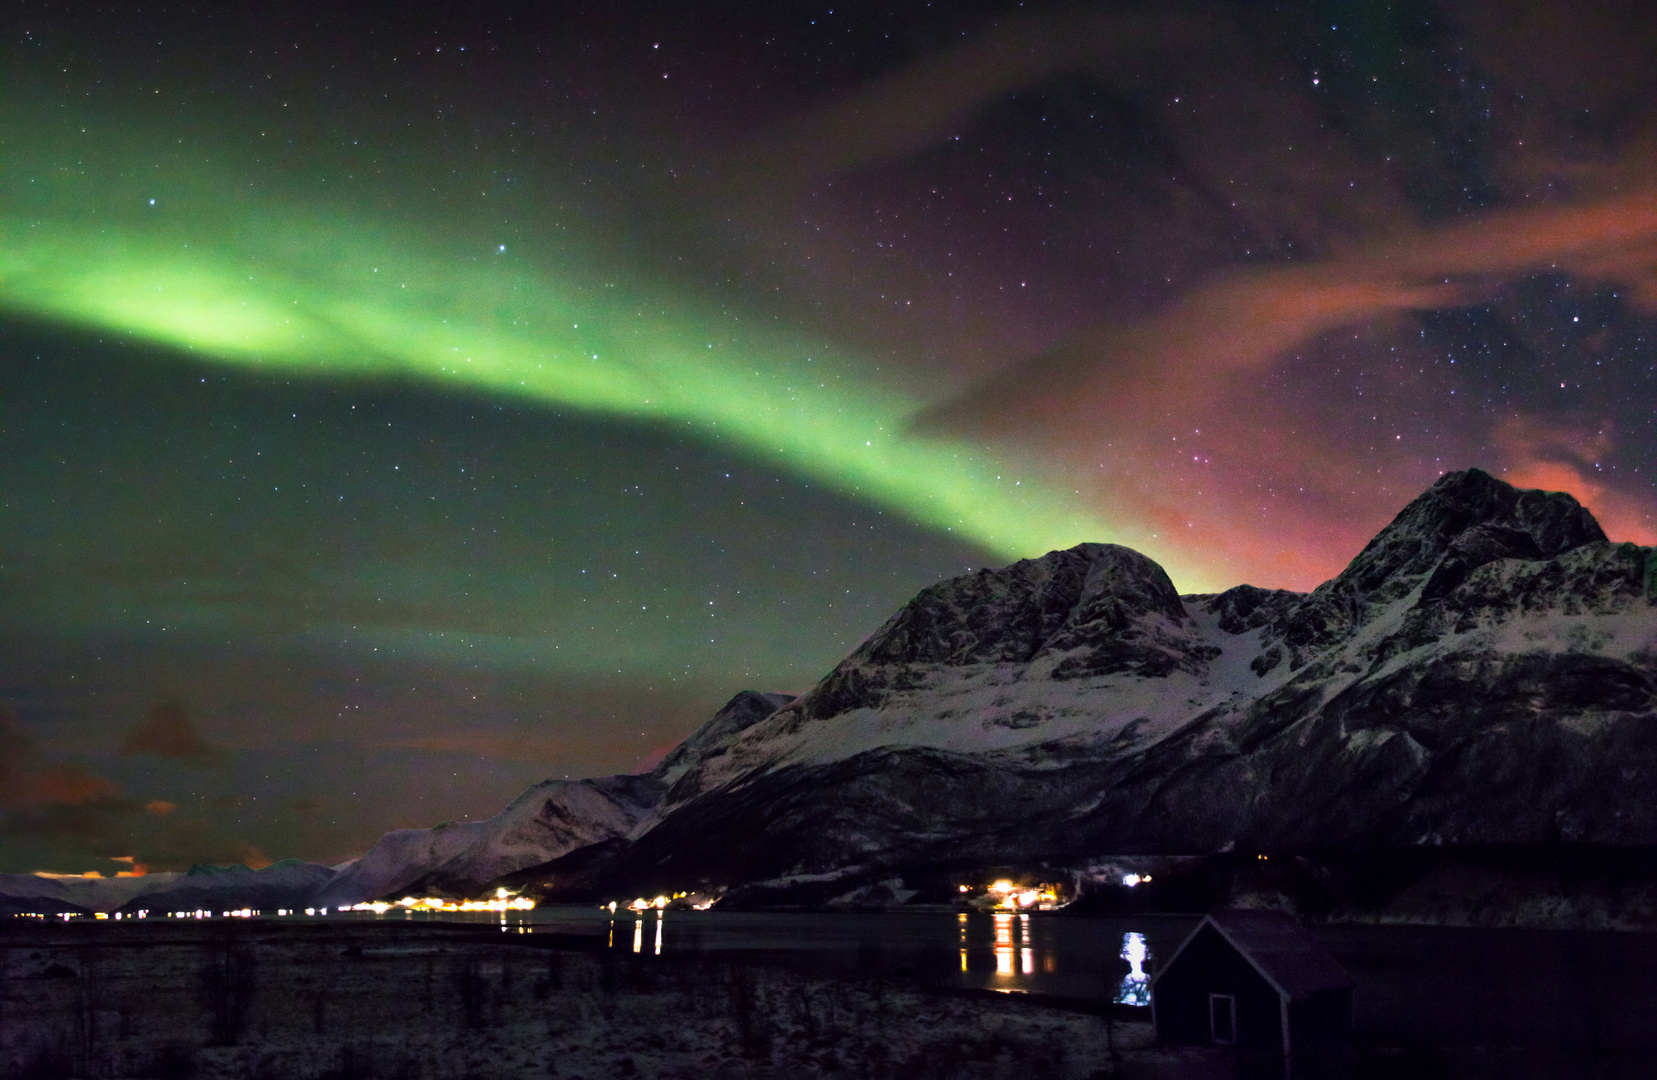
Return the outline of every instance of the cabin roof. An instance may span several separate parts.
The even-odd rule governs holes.
[[[1172,969],[1187,946],[1205,926],[1212,926],[1230,944],[1282,995],[1289,998],[1299,998],[1321,990],[1350,988],[1352,984],[1346,972],[1293,917],[1283,912],[1232,909],[1215,912],[1206,917],[1164,965],[1158,976]]]

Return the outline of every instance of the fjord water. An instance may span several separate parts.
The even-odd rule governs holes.
[[[800,913],[673,910],[616,911],[570,906],[549,906],[524,911],[427,914],[393,910],[378,919],[449,920],[497,924],[507,933],[571,933],[599,937],[610,950],[643,956],[724,958],[780,964],[823,973],[919,977],[930,984],[1133,1005],[1148,1005],[1149,981],[1157,958],[1170,955],[1199,920],[1185,915],[1120,918],[1064,918],[1045,913],[868,912]]]
[[[740,955],[799,964],[816,970],[913,975],[935,984],[1138,1005],[1148,1004],[1148,982],[1154,957],[1170,955],[1196,921],[1181,916],[1134,919],[1067,919],[1035,914],[993,913],[862,913],[806,914],[673,911],[664,915],[619,913],[612,926],[606,919],[606,939],[623,951],[658,954]]]

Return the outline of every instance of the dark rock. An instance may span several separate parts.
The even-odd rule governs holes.
[[[1188,596],[1183,599],[1219,616],[1217,626],[1228,634],[1241,634],[1254,629],[1274,624],[1305,598],[1305,594],[1282,590],[1271,590],[1245,584],[1237,586],[1218,594]]]

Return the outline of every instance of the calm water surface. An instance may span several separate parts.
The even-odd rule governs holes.
[[[655,955],[679,953],[738,954],[804,964],[820,970],[908,972],[951,985],[1148,1005],[1148,985],[1156,957],[1171,954],[1197,921],[1188,917],[1141,918],[1132,920],[1063,918],[1048,914],[914,912],[811,914],[669,911],[659,915],[653,911],[640,915],[596,913],[613,948]],[[531,914],[531,927],[592,922],[594,913],[542,908]]]
[[[506,933],[567,932],[599,934],[612,949],[644,956],[704,955],[763,960],[829,971],[917,975],[950,985],[1148,1005],[1149,981],[1159,957],[1170,955],[1199,920],[1190,916],[1153,916],[1128,919],[1060,917],[1046,912],[1029,914],[937,911],[862,913],[762,913],[677,910],[611,913],[603,909],[554,906],[528,912],[423,914],[392,910],[377,919],[437,919],[498,924]]]

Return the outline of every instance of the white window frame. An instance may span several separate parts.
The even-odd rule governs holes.
[[[1208,995],[1210,1035],[1211,1040],[1215,1045],[1230,1046],[1236,1045],[1238,1036],[1236,998],[1234,994],[1211,993]],[[1221,1038],[1215,1021],[1217,1016],[1217,1007],[1223,1007],[1229,1020],[1230,1038]]]

